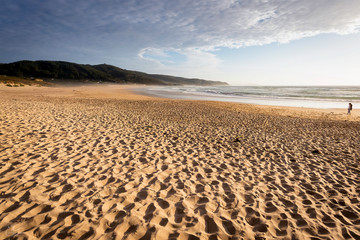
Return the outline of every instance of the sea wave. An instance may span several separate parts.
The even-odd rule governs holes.
[[[213,86],[209,87],[199,86],[167,86],[165,87],[152,87],[146,89],[147,94],[163,97],[187,99],[226,101],[248,103],[266,105],[289,106],[319,108],[346,108],[347,102],[352,102],[360,106],[360,86],[336,86],[322,87],[284,86]]]

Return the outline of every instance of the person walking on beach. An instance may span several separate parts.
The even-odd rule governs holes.
[[[348,113],[346,114],[351,114],[352,107],[352,103],[349,103],[348,109]]]

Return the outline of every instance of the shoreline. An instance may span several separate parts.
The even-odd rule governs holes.
[[[227,102],[235,102],[237,103],[248,104],[270,106],[297,107],[302,108],[325,109],[343,109],[347,107],[348,101],[352,101],[356,105],[360,105],[360,102],[357,100],[344,100],[316,99],[305,98],[301,99],[299,98],[283,97],[271,97],[266,95],[262,97],[256,96],[239,96],[228,94],[220,94],[208,93],[207,91],[211,91],[211,87],[204,89],[207,89],[205,92],[198,89],[202,89],[194,85],[195,91],[189,90],[190,86],[179,87],[174,89],[172,86],[166,87],[154,87],[148,86],[141,89],[141,88],[136,90],[141,94],[144,94],[150,96],[161,97],[175,99],[200,100],[218,101]],[[225,93],[227,91],[224,89]]]
[[[231,105],[244,105],[253,106],[264,110],[268,113],[270,112],[273,114],[277,113],[284,116],[288,115],[291,116],[298,117],[319,118],[324,117],[328,119],[334,118],[334,120],[356,121],[360,121],[360,109],[354,109],[350,115],[347,114],[347,108],[317,108],[297,107],[287,106],[267,105],[248,103],[233,101],[222,101],[218,99],[214,98],[214,99],[211,98],[193,99],[190,95],[188,99],[182,98],[176,98],[176,92],[173,99],[170,95],[166,96],[157,96],[159,95],[149,93],[149,91],[143,89],[142,85],[137,87],[128,89],[134,93],[140,95],[157,98],[188,101],[201,101],[208,102],[223,103]]]
[[[55,88],[26,87],[21,89],[0,89],[0,238],[55,239],[227,239],[304,239],[325,238],[333,240],[359,237],[360,208],[360,185],[359,174],[360,144],[357,140],[360,133],[360,122],[339,116],[333,117],[330,113],[221,102],[162,99],[138,95],[131,92],[132,86],[118,86],[110,85]]]
[[[83,85],[71,85],[46,87],[42,86],[30,86],[11,88],[0,85],[0,92],[6,93],[17,92],[24,95],[34,92],[43,96],[47,95],[48,89],[52,90],[50,96],[63,96],[103,98],[116,99],[157,99],[179,101],[194,101],[205,102],[212,104],[222,105],[223,107],[230,106],[235,109],[241,106],[250,106],[259,111],[266,114],[294,117],[307,118],[348,121],[360,121],[360,109],[353,109],[350,115],[347,114],[347,109],[333,108],[326,109],[320,108],[293,107],[287,106],[266,105],[224,101],[200,99],[181,99],[152,95],[142,89],[149,86],[134,84],[128,84],[124,85],[116,84],[85,84]]]

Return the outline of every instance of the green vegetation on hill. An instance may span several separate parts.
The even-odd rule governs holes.
[[[228,85],[224,82],[203,80],[199,79],[190,79],[171,76],[150,74],[122,69],[117,67],[105,64],[95,65],[89,65],[58,61],[19,61],[14,63],[0,64],[0,75],[28,78],[40,78],[47,82],[50,81],[74,83],[81,82],[98,82],[131,83],[158,85]]]

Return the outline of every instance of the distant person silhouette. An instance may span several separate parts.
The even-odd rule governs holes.
[[[349,103],[348,109],[348,113],[346,114],[351,114],[352,107],[352,103]]]

